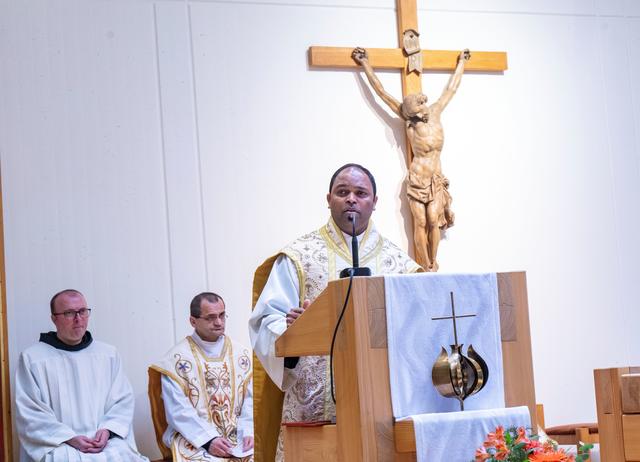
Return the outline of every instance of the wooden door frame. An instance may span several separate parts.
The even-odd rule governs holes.
[[[0,176],[0,394],[0,461],[10,462],[12,459],[12,430],[11,407],[10,380],[8,349],[6,287],[4,234],[4,222],[2,193],[1,174]]]

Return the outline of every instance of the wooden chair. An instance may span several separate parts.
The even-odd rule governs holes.
[[[151,415],[156,436],[157,443],[163,458],[155,462],[173,462],[171,449],[167,448],[162,441],[162,437],[168,425],[166,418],[164,405],[161,390],[161,374],[150,366],[148,369],[148,393],[151,411]]]
[[[544,408],[542,404],[536,404],[536,412],[539,426],[549,438],[554,440],[561,445],[575,445],[579,452],[580,444],[594,444],[599,443],[598,423],[582,423],[568,424],[550,427],[545,427]]]
[[[596,369],[594,375],[598,421],[600,432],[600,454],[602,462],[621,462],[640,461],[640,367],[626,367],[622,368]]]

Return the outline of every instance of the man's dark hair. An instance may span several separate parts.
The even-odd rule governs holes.
[[[194,297],[191,302],[190,307],[190,315],[195,318],[198,318],[201,314],[201,303],[203,299],[207,300],[208,302],[213,303],[222,302],[224,306],[224,301],[222,297],[212,292],[202,292]]]
[[[55,312],[55,303],[58,297],[63,295],[70,294],[81,296],[83,296],[83,294],[77,290],[73,289],[66,289],[57,293],[51,298],[50,303],[50,310],[53,315]]]
[[[377,194],[377,188],[375,180],[372,174],[368,169],[363,166],[359,164],[353,163],[347,163],[336,170],[334,174],[332,175],[329,186],[329,193],[331,193],[332,188],[336,178],[343,170],[350,168],[356,168],[360,170],[368,176],[372,185],[374,198]]]

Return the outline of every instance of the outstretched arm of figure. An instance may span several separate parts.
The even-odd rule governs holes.
[[[381,83],[375,74],[368,60],[368,56],[366,50],[362,48],[355,48],[352,53],[352,58],[360,65],[361,65],[366,75],[371,86],[378,95],[399,117],[404,118],[401,111],[401,103],[388,93],[384,89]]]
[[[471,55],[468,49],[464,49],[458,57],[458,62],[455,71],[451,76],[446,87],[438,100],[434,105],[439,105],[441,111],[445,108],[452,98],[457,90],[460,84],[466,61],[470,59]]]

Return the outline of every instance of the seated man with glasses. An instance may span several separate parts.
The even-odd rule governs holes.
[[[253,418],[252,371],[249,350],[225,336],[226,314],[224,301],[218,294],[205,292],[193,298],[190,307],[190,323],[194,329],[193,333],[181,341],[168,352],[163,359],[151,367],[152,373],[161,373],[162,395],[168,427],[163,436],[163,442],[171,450],[174,462],[191,461],[253,461]]]
[[[102,461],[106,462],[125,461],[149,461],[137,452],[132,429],[134,399],[131,387],[124,374],[120,358],[113,346],[94,340],[87,328],[91,311],[81,293],[70,288],[53,295],[50,303],[51,315],[56,331],[41,334],[39,342],[22,352],[19,359],[15,381],[16,425],[21,446],[20,461]]]

